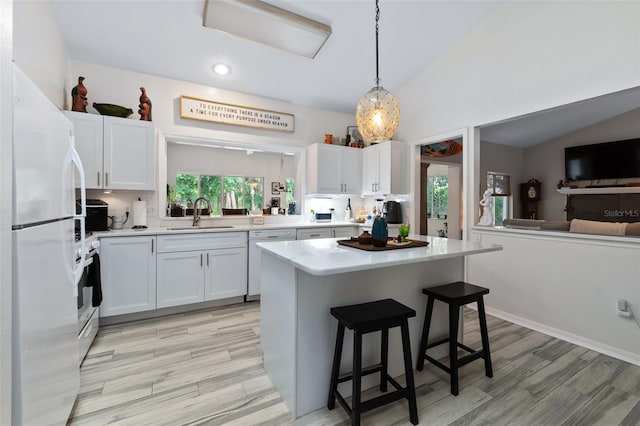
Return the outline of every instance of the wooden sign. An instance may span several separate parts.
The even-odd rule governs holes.
[[[180,99],[180,117],[190,119],[257,128],[289,132],[294,132],[295,124],[293,114],[279,112],[219,102],[188,96],[182,95]]]

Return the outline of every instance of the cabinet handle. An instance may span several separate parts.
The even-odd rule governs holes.
[[[207,253],[207,267],[209,267],[209,253]]]
[[[311,234],[308,236],[313,237],[318,237],[321,235],[319,234]]]
[[[100,172],[97,172],[97,186],[100,186]]]
[[[154,253],[154,241],[152,238],[151,243],[151,253]]]
[[[203,265],[203,255],[202,252],[200,258],[201,256],[201,268]]]
[[[109,186],[108,179],[108,172],[105,172],[105,187],[108,187]]]

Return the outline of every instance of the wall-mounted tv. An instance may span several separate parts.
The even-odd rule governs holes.
[[[573,180],[592,180],[634,178],[640,177],[640,138],[611,142],[569,147],[565,147],[565,178]]]

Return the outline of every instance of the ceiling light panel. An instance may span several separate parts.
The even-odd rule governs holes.
[[[331,33],[331,27],[310,19],[274,6],[259,0],[206,0],[203,16],[203,26],[224,32],[310,58],[314,58]]]

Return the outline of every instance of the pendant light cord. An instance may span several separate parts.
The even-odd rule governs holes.
[[[375,30],[376,48],[376,87],[379,87],[379,72],[378,45],[379,23],[380,12],[379,5],[379,0],[376,0],[376,18],[375,16],[376,22]]]

